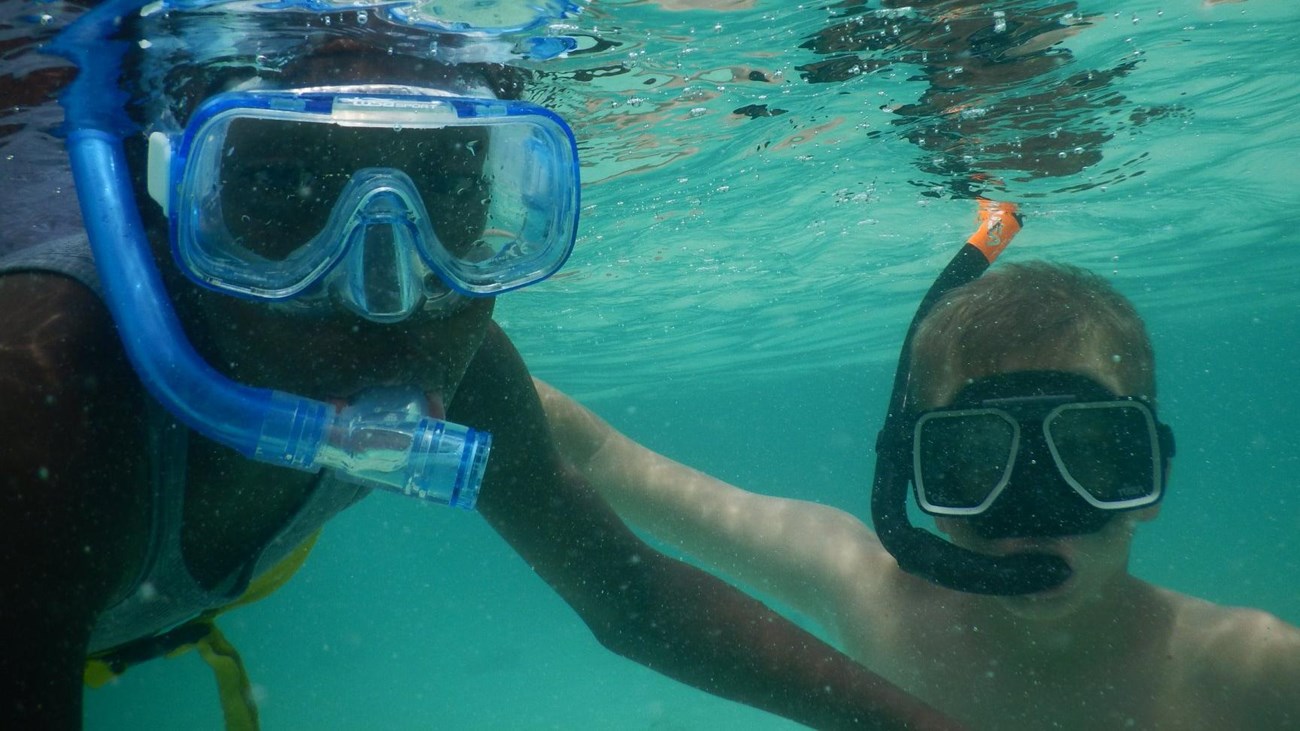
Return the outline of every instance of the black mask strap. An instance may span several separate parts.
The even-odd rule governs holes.
[[[906,448],[908,397],[911,374],[910,350],[915,331],[940,298],[951,290],[976,279],[987,269],[996,254],[989,255],[967,242],[943,270],[923,299],[909,327],[902,347],[885,422],[877,440],[877,457],[871,505],[874,524],[882,544],[903,570],[948,588],[969,593],[1008,595],[1032,593],[1058,586],[1070,576],[1071,570],[1061,558],[1046,554],[1020,554],[998,557],[975,552],[955,545],[929,531],[912,525],[907,517],[907,489],[911,476],[911,460]]]

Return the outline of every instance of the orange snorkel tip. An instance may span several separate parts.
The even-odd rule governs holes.
[[[978,249],[990,264],[1005,250],[1022,226],[1022,219],[1015,203],[994,201],[989,199],[980,198],[977,219],[980,225],[976,232],[968,238],[967,242]]]

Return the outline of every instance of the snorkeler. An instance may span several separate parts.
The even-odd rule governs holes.
[[[453,62],[461,46],[376,5],[320,23],[320,10],[197,3],[146,6],[142,0],[112,0],[85,14],[53,44],[80,68],[63,97],[68,150],[86,231],[19,250],[0,262],[0,472],[4,476],[0,717],[4,728],[79,728],[84,679],[102,681],[138,662],[195,647],[216,670],[230,727],[256,728],[257,716],[238,656],[213,623],[220,611],[271,592],[299,566],[324,523],[377,488],[465,508],[476,508],[610,649],[696,687],[822,728],[956,728],[934,712],[739,592],[644,545],[558,456],[525,364],[492,317],[494,296],[544,280],[563,264],[573,245],[578,214],[577,146],[563,119],[519,98],[518,76],[499,64]]]
[[[1014,206],[981,201],[981,226],[936,282],[907,336],[890,407],[879,441],[873,510],[878,536],[858,518],[830,506],[749,493],[649,451],[555,390],[539,385],[560,448],[630,523],[811,619],[856,659],[941,710],[976,729],[1137,729],[1269,731],[1300,728],[1300,630],[1262,611],[1219,606],[1141,581],[1127,571],[1135,527],[1156,517],[1169,475],[1175,440],[1156,412],[1154,358],[1145,327],[1130,302],[1100,277],[1073,267],[1043,263],[1011,263],[979,276],[1019,229]],[[951,541],[909,524],[905,503],[909,481],[918,505]]]

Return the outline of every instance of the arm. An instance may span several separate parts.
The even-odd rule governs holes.
[[[504,335],[494,326],[471,366],[454,401],[451,418],[492,431],[495,441],[480,504],[481,513],[526,561],[574,608],[602,644],[620,654],[697,688],[773,712],[819,728],[928,729],[956,728],[922,704],[747,597],[705,573],[665,557],[636,539],[579,476],[566,470],[551,439],[544,414],[524,365]]]
[[[810,617],[838,635],[842,613],[838,611],[847,591],[862,591],[865,582],[884,576],[892,562],[875,537],[858,518],[830,506],[757,494],[733,486],[656,453],[635,442],[562,393],[540,381],[535,382],[562,455],[578,469],[624,519],[746,585],[752,586]]]

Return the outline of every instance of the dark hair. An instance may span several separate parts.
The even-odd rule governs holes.
[[[1078,267],[1043,262],[1007,263],[948,293],[920,325],[912,343],[913,393],[924,403],[927,389],[957,377],[976,378],[1008,370],[1013,364],[1060,359],[1064,353],[1078,353],[1109,357],[1112,370],[1125,392],[1155,397],[1154,354],[1144,323],[1131,302],[1102,277]]]
[[[472,39],[407,27],[378,18],[364,23],[349,14],[338,14],[332,22],[314,12],[286,11],[215,16],[199,12],[170,13],[161,18],[131,16],[122,34],[128,38],[152,38],[151,42],[129,53],[123,68],[122,86],[130,98],[130,114],[143,127],[165,116],[182,126],[199,103],[214,95],[257,77],[271,86],[293,86],[307,76],[318,80],[312,85],[374,83],[378,82],[419,86],[485,86],[499,99],[520,99],[532,72],[510,65],[477,61],[452,63],[446,59],[463,58]],[[228,35],[247,36],[247,40],[223,45],[219,37],[208,47],[198,51],[199,39],[221,33],[220,27],[238,21],[236,26],[223,28]],[[364,68],[382,69],[383,79],[367,78]]]

